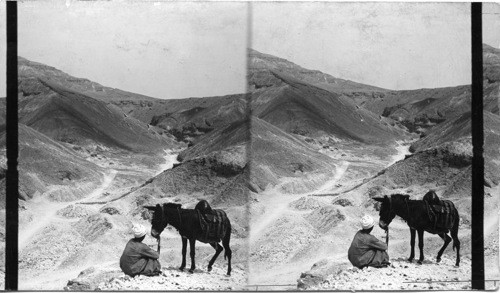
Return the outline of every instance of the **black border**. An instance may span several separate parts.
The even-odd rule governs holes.
[[[7,167],[6,180],[6,224],[5,261],[5,290],[18,290],[18,213],[18,172],[17,168],[18,162],[18,76],[17,51],[18,47],[17,40],[17,1],[6,1],[7,55],[6,65],[7,71],[6,126]]]
[[[472,201],[471,228],[471,271],[472,289],[476,289],[485,290],[484,257],[484,169],[483,146],[484,142],[483,125],[483,55],[482,32],[482,3],[475,2],[471,4],[471,37],[472,71],[472,87],[471,110],[471,131],[473,151],[472,166],[472,180],[471,197]]]

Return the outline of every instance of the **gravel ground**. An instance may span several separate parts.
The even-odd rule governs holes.
[[[471,290],[471,282],[458,282],[470,280],[471,276],[471,260],[463,257],[459,268],[454,266],[455,259],[444,257],[439,265],[433,262],[425,261],[423,265],[418,265],[416,262],[410,263],[403,259],[392,260],[391,266],[384,268],[369,268],[360,269],[352,267],[343,270],[336,274],[326,276],[322,282],[314,286],[306,287],[303,289],[312,290]],[[486,289],[493,289],[498,288],[498,282],[495,288],[493,282],[486,282]],[[299,287],[301,282],[299,279]]]
[[[125,275],[111,279],[98,285],[97,290],[184,290],[215,290],[219,291],[238,290],[246,290],[247,278],[246,274],[242,267],[238,265],[233,267],[231,276],[226,276],[226,267],[214,267],[210,273],[198,269],[192,274],[186,271],[182,272],[173,267],[163,268],[163,275],[154,277],[138,276],[132,278]]]

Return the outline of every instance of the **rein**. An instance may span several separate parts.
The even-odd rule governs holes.
[[[387,230],[385,231],[386,233],[386,244],[388,247],[389,241],[389,226],[387,226]],[[389,210],[392,211],[392,199],[391,197],[387,198],[389,199],[389,208],[390,206]]]
[[[409,221],[411,217],[410,216],[410,211],[408,201],[409,200],[405,199],[405,203],[407,208],[407,215],[408,219],[407,222],[410,227],[411,227],[410,221]]]
[[[179,227],[178,231],[180,229],[182,225],[180,224],[182,224],[182,220],[181,215],[180,208],[177,208],[177,210],[179,218]]]

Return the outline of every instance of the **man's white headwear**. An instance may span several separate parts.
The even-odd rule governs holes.
[[[368,229],[373,227],[374,225],[374,220],[370,215],[366,215],[361,218],[361,223],[362,229]]]
[[[147,229],[141,224],[137,224],[137,223],[133,226],[132,230],[134,234],[135,238],[139,238],[145,236],[147,232]]]

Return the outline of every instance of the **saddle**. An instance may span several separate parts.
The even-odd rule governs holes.
[[[201,236],[198,240],[204,242],[218,242],[224,238],[225,226],[225,221],[226,215],[224,211],[220,210],[210,210],[209,212],[203,213],[198,210],[196,210],[198,214],[200,222],[200,226],[202,231],[203,232]]]
[[[434,229],[450,229],[453,227],[455,219],[454,210],[455,210],[454,205],[451,201],[447,200],[440,200],[438,204],[432,203],[432,204],[426,201],[427,208],[430,220],[434,223]]]

